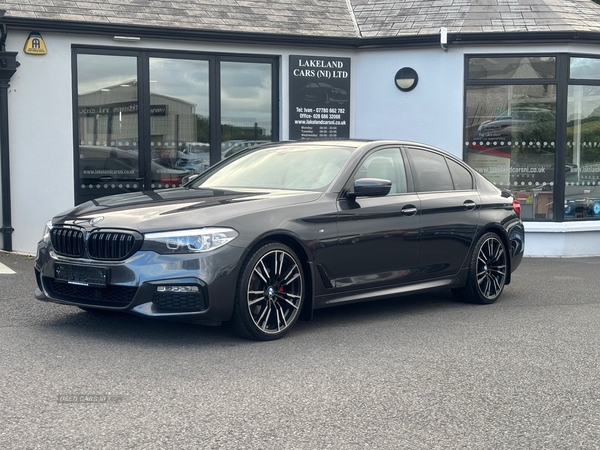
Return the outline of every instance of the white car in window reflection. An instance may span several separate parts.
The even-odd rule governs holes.
[[[174,167],[181,170],[185,170],[192,173],[203,173],[210,165],[210,144],[202,142],[187,142],[183,150],[179,155]]]
[[[202,153],[208,153],[210,150],[210,144],[203,142],[186,142],[184,150],[183,148],[183,153],[187,154]]]
[[[177,169],[184,170],[189,172],[200,173],[204,172],[210,165],[210,152],[201,152],[203,153],[198,153],[182,154],[176,163],[175,168]]]

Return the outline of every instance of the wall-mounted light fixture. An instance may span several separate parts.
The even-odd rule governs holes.
[[[408,67],[404,67],[397,71],[395,78],[395,84],[398,89],[404,92],[412,91],[416,86],[418,82],[418,75],[416,71],[412,68]]]
[[[136,42],[141,40],[141,38],[140,37],[128,36],[113,36],[113,40],[118,41]]]

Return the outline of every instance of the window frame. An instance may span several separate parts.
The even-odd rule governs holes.
[[[280,117],[280,76],[281,56],[260,54],[253,55],[230,53],[200,52],[177,50],[167,50],[148,48],[138,49],[83,45],[71,45],[72,106],[73,130],[73,154],[74,158],[73,171],[74,200],[76,205],[82,202],[79,181],[79,147],[78,90],[77,59],[80,54],[137,57],[138,97],[138,141],[140,174],[142,190],[150,188],[152,175],[151,166],[150,141],[151,137],[150,122],[150,58],[186,59],[209,61],[209,125],[211,166],[221,160],[221,113],[220,102],[221,98],[220,67],[221,62],[234,62],[265,63],[271,65],[271,102],[272,142],[281,140]]]
[[[549,222],[564,222],[565,176],[563,168],[566,151],[567,93],[569,81],[569,62],[571,56],[579,57],[583,55],[568,53],[547,52],[531,53],[514,53],[498,53],[486,54],[482,53],[464,54],[463,121],[463,160],[467,161],[467,151],[464,143],[468,140],[466,135],[467,113],[467,99],[468,87],[473,86],[533,86],[543,84],[556,86],[556,112],[555,135],[554,174],[553,189],[553,217],[544,219],[534,218],[523,218],[524,221]],[[477,79],[469,79],[469,61],[473,58],[510,58],[513,57],[555,57],[555,78]]]
[[[568,91],[571,86],[589,86],[600,87],[600,77],[597,79],[591,79],[571,78],[570,62],[571,58],[583,58],[594,59],[600,61],[600,55],[573,53],[565,54],[565,67],[564,69],[566,81],[564,89],[564,107],[565,111],[564,118],[564,130],[565,152],[562,156],[561,162],[561,166],[566,163],[567,143],[566,144],[567,133],[568,99]],[[598,217],[583,217],[575,219],[565,219],[565,209],[561,207],[562,221],[574,223],[584,221],[596,221],[600,220]],[[562,188],[562,198],[563,204],[567,202],[566,193],[566,174],[564,170],[562,170],[563,179]]]

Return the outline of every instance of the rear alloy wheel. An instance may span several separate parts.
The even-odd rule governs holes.
[[[292,249],[283,244],[272,242],[261,247],[252,254],[242,268],[238,285],[232,320],[233,327],[237,333],[243,337],[258,340],[273,340],[283,337],[291,328],[298,319],[303,303],[305,292],[305,280],[301,262]]]
[[[482,236],[477,242],[471,258],[467,282],[463,288],[453,290],[453,292],[458,299],[463,301],[481,304],[490,304],[496,301],[500,296],[505,286],[508,266],[507,263],[507,255],[505,246],[501,239],[494,233],[489,232]]]

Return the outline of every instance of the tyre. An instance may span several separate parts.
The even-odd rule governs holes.
[[[472,253],[466,285],[461,288],[453,290],[454,295],[461,301],[480,304],[490,304],[496,301],[500,296],[505,286],[508,266],[506,248],[499,236],[494,233],[488,232],[481,237],[477,242]]]
[[[262,341],[279,339],[289,332],[299,317],[305,294],[305,278],[300,260],[293,250],[284,244],[273,242],[269,242],[251,253],[242,267],[236,291],[236,296],[232,318],[232,325],[235,332],[242,337]]]

